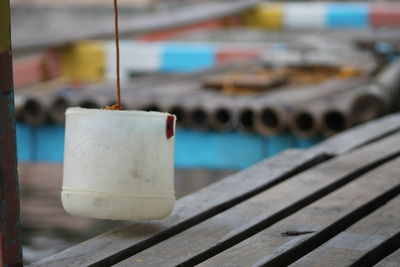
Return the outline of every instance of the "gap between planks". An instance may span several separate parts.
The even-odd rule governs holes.
[[[400,231],[399,227],[400,215],[400,196],[397,197],[380,207],[372,213],[337,235],[304,257],[295,262],[292,266],[371,266],[375,264],[400,247]],[[386,180],[386,176],[381,178]],[[393,170],[391,175],[395,174]]]
[[[374,169],[400,155],[400,149],[397,145],[400,141],[400,134],[397,135],[338,158],[335,158],[282,183],[228,210],[209,219],[166,241],[136,255],[120,264],[119,266],[130,266],[135,259],[147,259],[146,265],[154,266],[158,264],[190,266],[201,262],[215,255],[286,217]]]
[[[304,152],[294,151],[288,151],[233,176],[225,179],[219,183],[214,184],[177,202],[177,211],[170,217],[162,222],[136,223],[129,227],[108,232],[36,263],[31,266],[68,266],[72,265],[101,266],[105,264],[113,264],[146,249],[215,215],[245,200],[262,191],[318,164],[328,159],[326,152],[334,156],[350,151],[356,147],[360,147],[364,144],[374,142],[395,132],[399,129],[400,113],[397,113],[359,127],[339,135],[313,149]],[[264,179],[264,185],[246,182],[254,180],[254,171],[263,169]],[[237,184],[240,180],[244,181],[238,189]],[[204,202],[203,206],[196,204],[196,201]],[[289,162],[290,164],[283,165],[282,162]],[[224,196],[220,197],[222,191]],[[133,229],[137,229],[136,233]]]
[[[179,200],[172,215],[163,221],[136,223],[131,226],[108,232],[36,263],[29,266],[69,266],[74,265],[97,266],[112,265],[173,236],[255,195],[273,186],[328,159],[324,154],[308,153],[298,150],[288,150],[274,157],[232,176]],[[262,172],[262,178],[259,177]]]
[[[396,251],[389,255],[374,266],[378,267],[398,267],[400,264],[400,249],[396,250]]]
[[[400,163],[400,158],[397,158],[369,173],[296,213],[216,256],[202,263],[200,266],[286,266],[307,254],[354,223],[366,216],[375,210],[379,211],[379,208],[396,196],[398,202],[400,190],[400,180],[396,168]],[[324,254],[317,251],[311,252],[319,260],[323,259],[325,266],[337,266],[335,262],[329,260],[324,261],[330,257],[320,257]],[[305,233],[297,235],[287,235],[288,232]],[[314,266],[309,261],[302,266]],[[339,264],[339,266],[348,266],[348,264]]]

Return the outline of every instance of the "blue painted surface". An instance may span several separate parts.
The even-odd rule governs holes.
[[[267,145],[267,155],[265,156],[269,157],[273,156],[287,149],[291,148],[296,147],[296,144],[294,136],[288,133],[284,133],[279,135],[268,137],[270,138],[265,138]]]
[[[29,162],[34,161],[34,128],[30,126],[21,123],[17,123],[16,126],[17,149],[17,153],[18,159],[21,162]]]
[[[45,126],[35,127],[35,144],[36,150],[34,154],[36,161],[53,162],[63,162],[64,140],[64,133],[65,129],[64,125],[43,125]]]
[[[365,3],[332,3],[327,5],[327,14],[326,23],[328,28],[367,28],[369,25],[369,5]]]
[[[307,138],[296,138],[295,147],[299,148],[303,148],[303,149],[311,147],[323,141],[323,137],[321,136],[315,136],[317,137]]]
[[[207,44],[191,44],[167,43],[162,46],[161,59],[162,64],[161,69],[166,72],[191,72],[206,69],[211,67],[216,64],[216,50],[215,46]]]
[[[201,132],[181,129],[177,131],[176,139],[175,160],[177,167],[186,168],[190,168],[195,167],[202,168],[219,169],[223,168],[232,169],[241,169],[257,163],[264,158],[263,143],[263,138],[256,135],[250,135],[230,132],[228,133]]]
[[[253,134],[246,134],[234,132],[205,132],[186,129],[178,129],[176,135],[175,160],[175,164],[177,168],[195,168],[218,169],[242,169],[255,164],[266,158],[273,156],[289,148],[307,148],[321,141],[323,137],[318,137],[306,139],[297,139],[288,133],[271,137],[264,137]],[[22,124],[17,124],[17,140],[19,160],[23,162],[46,162],[61,163],[63,160],[64,138],[64,125],[46,125],[38,127],[29,126]]]

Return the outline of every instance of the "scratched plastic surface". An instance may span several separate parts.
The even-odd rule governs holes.
[[[65,210],[72,215],[83,217],[118,220],[147,220],[160,219],[169,215],[173,208],[175,202],[174,185],[174,140],[175,118],[166,113],[133,111],[117,111],[71,108],[66,112],[66,122],[64,164],[62,202]]]

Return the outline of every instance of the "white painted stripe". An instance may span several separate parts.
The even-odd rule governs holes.
[[[284,16],[284,27],[288,29],[321,29],[325,28],[326,14],[326,5],[322,3],[310,3],[289,3],[285,4],[283,12]]]
[[[121,65],[120,63],[121,71],[121,80],[128,80],[130,75],[135,73],[152,72],[159,71],[161,67],[161,45],[156,43],[139,42],[131,41],[123,41],[120,43]],[[106,47],[106,78],[110,80],[115,80],[116,76],[115,71],[115,63],[116,59],[115,54],[115,46],[113,42],[107,42]]]

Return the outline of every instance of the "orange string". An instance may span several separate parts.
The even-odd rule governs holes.
[[[114,4],[115,22],[115,36],[116,56],[116,73],[117,79],[116,84],[117,82],[117,88],[116,92],[117,96],[117,102],[114,106],[108,107],[105,109],[116,110],[120,110],[122,109],[121,104],[121,96],[120,75],[120,58],[119,37],[119,27],[118,20],[119,22],[118,8],[118,4],[117,0],[114,0]]]

